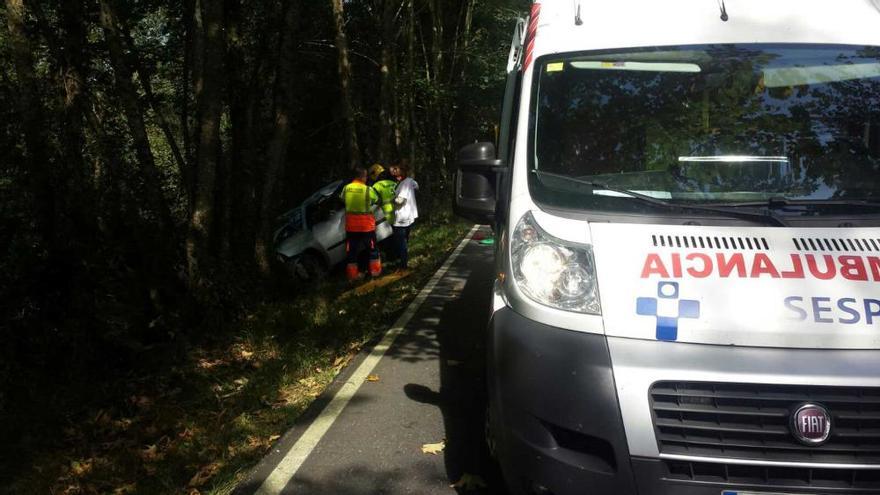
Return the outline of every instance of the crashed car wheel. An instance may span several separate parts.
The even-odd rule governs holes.
[[[308,278],[308,275],[300,261],[297,257],[296,259],[289,259],[284,261],[283,265],[286,271],[290,277],[296,280],[304,280]]]
[[[323,261],[316,255],[311,253],[307,253],[301,257],[300,263],[306,276],[307,280],[314,281],[322,280],[327,275],[327,269]]]

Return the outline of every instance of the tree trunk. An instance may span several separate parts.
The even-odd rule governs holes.
[[[60,175],[67,180],[57,181],[54,188],[60,219],[69,219],[60,235],[70,239],[77,235],[92,236],[97,230],[95,188],[89,177],[93,174],[92,165],[85,163],[86,149],[85,123],[89,111],[86,90],[86,75],[89,62],[87,55],[87,26],[81,21],[85,15],[83,4],[79,2],[63,2],[59,7],[59,26],[63,35],[54,41],[58,43],[59,85],[63,99],[63,111],[64,125],[61,131],[61,149],[63,157],[58,166]],[[38,22],[48,24],[42,12],[38,12]]]
[[[22,121],[25,143],[27,169],[25,177],[33,197],[38,231],[51,250],[55,244],[55,199],[51,179],[49,158],[46,152],[47,139],[43,117],[43,107],[37,90],[38,86],[34,71],[33,51],[24,26],[25,8],[23,0],[6,0],[6,14],[10,46],[17,79],[20,106],[19,111]]]
[[[156,167],[149,140],[137,91],[132,81],[132,71],[126,59],[123,44],[124,37],[120,31],[118,17],[111,0],[100,0],[100,21],[108,47],[119,100],[128,126],[132,136],[138,163],[144,185],[144,193],[141,199],[146,202],[157,217],[162,231],[167,235],[172,231],[173,221],[162,191],[161,178],[158,168]]]
[[[432,25],[432,35],[431,42],[433,82],[435,87],[432,93],[434,97],[431,102],[431,108],[434,118],[434,135],[432,140],[434,145],[434,159],[439,161],[437,170],[441,172],[445,171],[445,156],[444,109],[441,100],[443,92],[444,56],[444,37],[443,0],[433,0],[429,1]]]
[[[273,209],[277,202],[277,186],[280,179],[280,174],[287,157],[287,151],[290,145],[293,96],[291,86],[296,76],[296,40],[294,34],[298,32],[299,11],[295,6],[288,4],[285,9],[284,24],[277,62],[277,80],[275,88],[275,109],[273,134],[268,146],[267,155],[267,162],[262,183],[263,185],[258,215],[259,225],[255,247],[255,259],[262,275],[270,274],[272,254],[272,231]],[[356,148],[356,137],[354,142]]]
[[[202,37],[200,59],[202,63],[196,79],[198,144],[197,152],[195,196],[191,206],[186,247],[188,278],[191,287],[204,288],[209,274],[212,256],[211,243],[214,233],[216,199],[215,194],[217,173],[221,157],[220,126],[222,114],[225,38],[223,31],[224,23],[224,0],[202,0],[202,31],[195,35]]]
[[[59,6],[59,21],[64,34],[63,56],[60,62],[60,80],[64,98],[64,108],[65,127],[63,135],[64,160],[77,187],[84,185],[86,174],[86,166],[83,159],[84,136],[83,121],[86,112],[84,91],[85,85],[85,73],[87,65],[85,52],[86,42],[86,27],[83,23],[84,11],[82,4],[78,2],[64,2]]]
[[[342,114],[345,124],[346,151],[348,155],[349,164],[352,169],[360,165],[360,153],[357,136],[356,121],[352,102],[351,75],[352,70],[348,55],[347,39],[345,32],[343,5],[343,0],[330,0],[333,11],[338,59],[338,69],[340,80]]]
[[[190,91],[194,67],[201,67],[196,62],[195,52],[196,48],[196,39],[200,37],[196,29],[196,9],[199,4],[196,0],[184,0],[183,9],[184,48],[182,78],[181,78],[179,103],[181,132],[183,145],[183,153],[187,163],[186,172],[187,176],[184,181],[187,200],[187,205],[193,205],[195,193],[195,175],[196,171],[194,150],[192,144],[192,132],[190,114]],[[197,19],[201,19],[200,13]]]
[[[379,142],[379,160],[386,163],[390,161],[395,150],[392,149],[394,141],[394,90],[395,82],[393,78],[393,48],[396,40],[395,17],[398,0],[384,0],[380,21],[381,43],[380,74]]]
[[[130,35],[127,25],[123,21],[122,25],[127,47],[132,55],[129,58],[134,66],[140,82],[143,89],[146,100],[155,115],[156,121],[165,138],[177,167],[181,182],[187,187],[187,180],[189,177],[186,162],[182,153],[163,109],[154,94],[152,86],[151,75],[147,70],[141,60],[134,42]]]
[[[408,78],[407,105],[407,126],[409,154],[409,164],[413,175],[416,175],[418,166],[416,158],[416,143],[417,139],[415,129],[415,44],[415,27],[414,0],[409,0],[408,5],[408,14],[409,21],[407,27],[407,66]]]
[[[463,13],[461,23],[457,21],[455,38],[453,40],[453,47],[451,51],[451,58],[448,79],[450,85],[456,84],[463,86],[468,56],[468,49],[470,41],[473,18],[473,12],[474,4],[473,0],[464,0]],[[458,64],[463,58],[464,61],[458,70]]]
[[[258,39],[256,47],[251,50],[252,62],[248,65],[246,22],[246,11],[241,0],[234,0],[228,4],[227,18],[233,20],[228,29],[228,65],[227,70],[230,86],[227,92],[230,96],[229,108],[230,130],[230,196],[226,202],[228,225],[225,230],[229,236],[229,258],[244,262],[253,262],[253,252],[259,225],[258,214],[259,206],[255,191],[259,165],[257,135],[257,116],[260,99],[263,94],[264,80],[269,77],[265,72],[267,53],[275,33],[281,32],[280,21],[271,21],[272,29],[264,29],[254,34]],[[276,12],[274,8],[271,12],[273,18],[279,17]]]

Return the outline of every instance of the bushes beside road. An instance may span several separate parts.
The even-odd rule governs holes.
[[[229,493],[237,482],[260,458],[364,345],[386,328],[415,295],[468,229],[468,225],[443,215],[430,224],[417,225],[411,244],[411,272],[392,282],[363,292],[352,289],[337,275],[303,292],[282,294],[247,306],[231,318],[199,333],[203,338],[159,351],[147,350],[135,367],[105,380],[66,390],[39,389],[44,404],[12,408],[9,420],[23,428],[16,443],[3,445],[3,493]]]

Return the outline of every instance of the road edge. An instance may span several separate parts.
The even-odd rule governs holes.
[[[440,281],[480,227],[474,224],[438,270],[434,273],[415,298],[372,348],[363,350],[358,356],[299,418],[266,455],[236,487],[232,492],[236,495],[278,495],[289,483],[315,447],[372,371]]]

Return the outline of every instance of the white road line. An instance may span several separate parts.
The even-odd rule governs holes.
[[[340,388],[332,399],[265,480],[257,491],[255,495],[278,495],[287,485],[357,391],[419,308],[424,302],[478,229],[479,225],[474,225],[445,262],[432,277],[403,313],[344,384]]]

